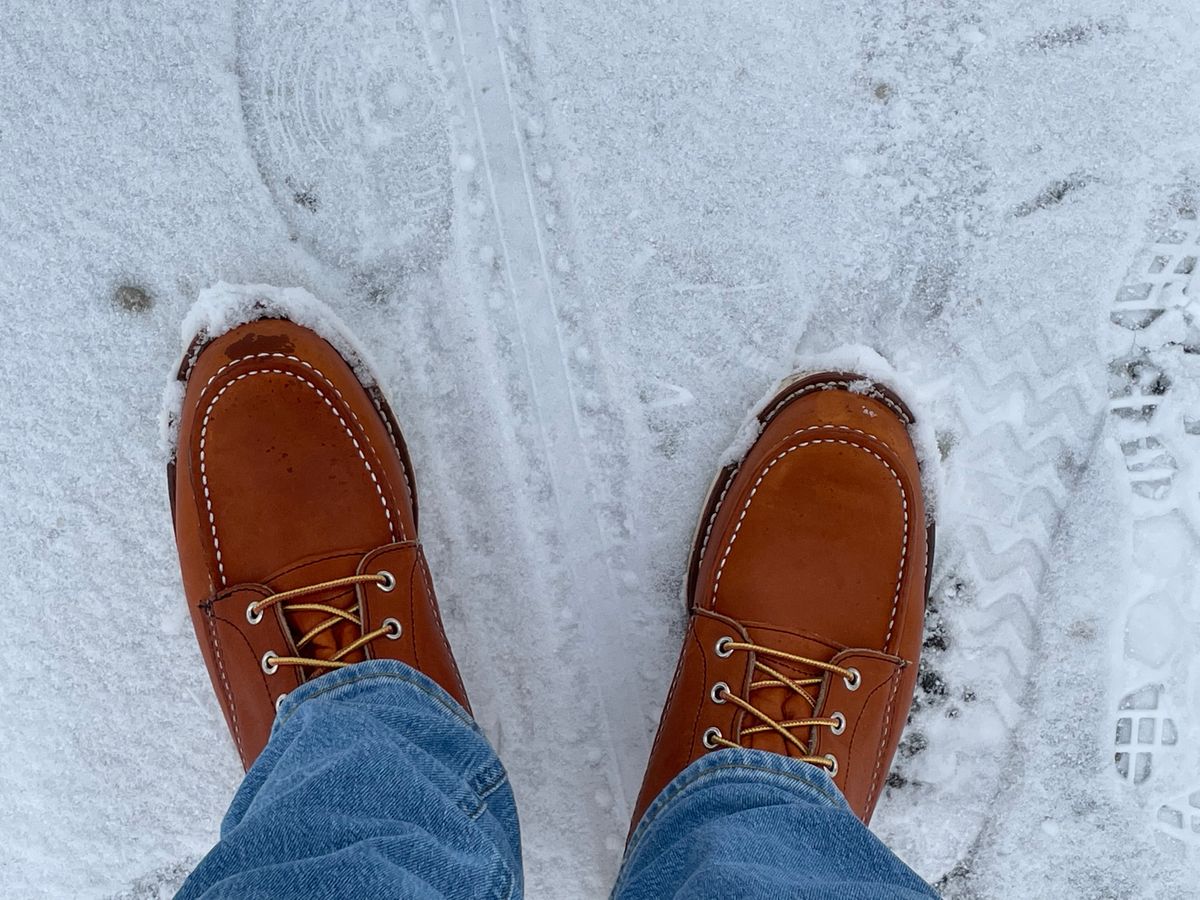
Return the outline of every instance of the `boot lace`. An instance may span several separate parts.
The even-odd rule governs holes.
[[[285,613],[310,612],[323,613],[328,615],[293,643],[298,653],[320,635],[342,622],[347,622],[362,630],[361,605],[356,603],[352,609],[345,609],[319,602],[291,602],[309,595],[361,584],[377,584],[382,590],[389,591],[395,587],[396,579],[389,571],[379,573],[354,575],[276,593],[251,603],[247,606],[246,617],[253,624],[257,624],[268,609],[277,606]],[[295,666],[317,670],[341,668],[351,664],[343,660],[346,656],[382,637],[398,639],[402,632],[401,622],[389,617],[375,630],[365,633],[326,658],[311,656],[281,656],[270,650],[262,657],[261,664],[265,673],[272,674],[281,666]]]
[[[787,653],[768,647],[724,637],[716,642],[716,654],[724,659],[736,652],[754,653],[754,673],[768,676],[751,682],[744,698],[734,693],[726,682],[719,682],[711,689],[711,697],[715,703],[731,702],[762,723],[741,729],[740,736],[742,740],[757,734],[775,732],[801,752],[800,761],[823,767],[832,775],[837,774],[838,760],[833,754],[815,755],[811,744],[805,743],[792,732],[795,728],[828,727],[833,734],[842,734],[846,725],[845,715],[837,711],[828,717],[814,717],[778,721],[754,705],[748,698],[757,691],[770,688],[786,688],[803,698],[815,712],[818,698],[808,689],[821,685],[827,675],[802,678],[790,678],[765,661],[763,656],[842,677],[849,691],[857,690],[861,683],[861,674],[857,669]],[[726,739],[715,726],[704,733],[703,743],[709,750],[719,747],[738,748],[746,745]]]

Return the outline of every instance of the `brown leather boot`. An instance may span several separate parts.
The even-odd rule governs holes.
[[[417,512],[411,467],[397,423],[377,387],[365,388],[342,356],[317,333],[277,317],[245,324],[207,343],[199,337],[183,360],[178,377],[186,383],[176,451],[168,476],[183,581],[198,639],[242,763],[248,768],[265,746],[279,701],[299,685],[331,670],[371,658],[401,659],[435,680],[466,708],[469,703],[444,633],[426,562],[417,539]]]
[[[719,474],[700,521],[687,580],[691,619],[634,816],[634,827],[658,793],[691,762],[712,749],[742,747],[780,753],[827,769],[861,820],[868,821],[878,800],[912,700],[921,642],[932,532],[927,533],[918,461],[907,430],[914,417],[893,394],[852,373],[826,373],[789,382],[758,415],[759,436],[742,460]]]

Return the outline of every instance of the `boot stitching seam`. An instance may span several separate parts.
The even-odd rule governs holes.
[[[227,585],[207,474],[205,449],[209,420],[216,405],[228,389],[238,382],[255,375],[268,374],[277,374],[293,378],[309,386],[331,410],[351,440],[371,479],[378,494],[387,519],[389,534],[396,541],[395,524],[381,486],[357,439],[338,410],[318,387],[299,374],[282,369],[256,369],[242,374],[225,384],[210,402],[202,419],[199,441],[200,474],[219,573],[222,588]],[[405,539],[402,521],[400,526],[401,540]],[[370,439],[364,430],[364,437],[370,446]]]
[[[716,612],[720,582],[724,569],[746,516],[764,479],[777,464],[793,452],[808,446],[820,444],[840,444],[860,450],[871,455],[884,465],[896,481],[901,496],[904,528],[899,568],[884,648],[884,652],[888,652],[894,628],[906,566],[909,542],[909,515],[907,494],[899,475],[890,463],[870,448],[848,440],[828,438],[806,441],[790,447],[779,454],[767,465],[756,479],[727,544],[716,573],[712,594],[711,610]],[[865,435],[873,438],[889,449],[887,443],[872,435]]]

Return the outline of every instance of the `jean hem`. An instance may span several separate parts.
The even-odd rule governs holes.
[[[326,674],[302,685],[285,698],[272,730],[279,728],[290,719],[303,704],[319,698],[339,689],[373,680],[393,680],[410,684],[438,703],[462,722],[478,731],[478,726],[473,717],[439,685],[422,672],[398,660],[385,659],[362,661]]]
[[[636,826],[625,853],[626,861],[633,856],[645,833],[668,808],[686,798],[691,792],[701,789],[707,781],[719,774],[741,771],[783,779],[783,786],[811,800],[815,799],[829,806],[847,808],[845,799],[824,770],[807,763],[801,763],[779,754],[759,750],[725,749],[701,757],[686,768],[655,798]]]

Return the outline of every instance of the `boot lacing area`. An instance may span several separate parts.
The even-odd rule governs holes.
[[[252,624],[258,624],[267,609],[279,606],[284,613],[305,612],[325,613],[329,615],[293,643],[298,652],[318,636],[341,622],[348,622],[362,630],[361,605],[356,604],[353,611],[321,603],[294,603],[288,602],[315,593],[362,584],[376,584],[382,591],[391,591],[396,586],[396,579],[390,572],[381,571],[374,574],[360,574],[323,582],[273,594],[260,600],[251,602],[246,609],[247,620]],[[297,666],[316,670],[341,668],[349,665],[343,658],[379,638],[398,639],[402,633],[401,623],[393,617],[383,620],[380,627],[357,638],[326,659],[301,656],[279,656],[272,650],[263,655],[261,662],[264,672],[271,675],[281,666]]]
[[[803,657],[755,644],[736,641],[728,636],[717,640],[715,653],[724,659],[739,651],[754,654],[754,670],[770,677],[750,683],[747,695],[765,688],[786,687],[801,697],[816,711],[817,698],[807,689],[821,685],[826,676],[793,679],[763,661],[762,657],[776,659],[842,677],[848,689],[854,692],[861,684],[861,674],[857,669]],[[847,725],[845,715],[837,711],[829,717],[803,718],[779,722],[756,707],[748,700],[733,693],[725,682],[718,682],[711,690],[712,700],[717,703],[731,702],[763,723],[740,729],[741,739],[772,731],[778,734],[802,753],[798,760],[825,768],[831,776],[838,773],[838,760],[833,754],[814,755],[811,745],[800,740],[791,730],[798,728],[827,727],[835,734],[841,734]],[[718,747],[737,748],[745,745],[725,739],[717,727],[706,729],[702,740],[705,747],[712,750]]]

